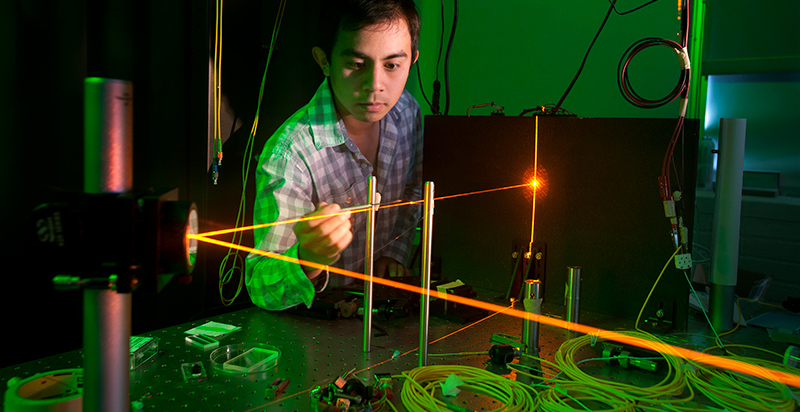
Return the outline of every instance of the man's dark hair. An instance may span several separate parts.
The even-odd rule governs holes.
[[[413,0],[323,0],[322,12],[320,18],[318,45],[326,54],[328,58],[332,58],[332,50],[335,44],[339,30],[350,31],[357,31],[368,26],[391,22],[399,18],[405,20],[409,29],[411,40],[411,59],[415,56],[418,49],[420,26],[420,18]]]

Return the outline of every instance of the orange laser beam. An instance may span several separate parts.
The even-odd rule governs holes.
[[[210,237],[256,229],[317,219],[325,217],[336,216],[347,212],[356,213],[364,212],[370,210],[370,205],[364,205],[330,214],[314,216],[302,216],[282,221],[273,222],[234,228],[225,229],[200,233],[196,236]],[[434,198],[434,200],[441,200],[479,194],[530,186],[530,182],[525,184],[465,193]],[[390,208],[394,207],[420,204],[424,203],[424,199],[404,202],[379,205],[378,209]]]
[[[429,343],[431,345],[447,338],[471,327],[475,325],[491,318],[503,312],[502,311],[493,313],[481,319],[459,329],[455,331],[445,335]],[[389,358],[376,364],[374,364],[353,373],[356,374],[369,370],[386,363],[402,357],[414,352],[419,349],[418,347],[407,351],[394,357]],[[512,305],[506,308],[507,309],[513,308],[513,302]]]
[[[533,180],[531,184],[533,192],[532,203],[531,230],[529,248],[529,259],[533,259],[534,230],[535,228],[535,220],[536,202],[537,192],[536,194],[538,178],[537,180],[538,158],[538,116],[535,117],[534,162],[534,171]]]
[[[406,284],[382,278],[372,277],[373,282],[395,288],[467,305],[493,312],[505,311],[509,315],[564,329],[576,331],[580,333],[594,335],[601,339],[611,340],[655,351],[667,355],[674,356],[716,367],[739,372],[759,378],[780,382],[790,386],[800,388],[800,376],[740,361],[699,352],[641,338],[548,317],[459,296]],[[325,269],[325,265],[298,259],[214,239],[199,235],[189,235],[200,241],[259,254],[268,257],[299,264],[318,269]],[[328,271],[366,281],[370,280],[366,275],[359,273],[333,267],[328,267]]]
[[[221,230],[205,232],[197,234],[196,236],[208,237],[256,229],[261,228],[312,220],[326,217],[337,216],[348,212],[353,213],[358,213],[370,210],[369,206],[358,207],[346,210],[340,212],[322,215],[308,216],[303,216],[287,220],[235,228],[223,229]]]
[[[470,192],[461,194],[451,195],[434,198],[434,200],[442,200],[460,197],[472,195],[488,193],[492,192],[512,189],[524,187],[529,187],[530,185],[528,182],[523,184],[517,185],[499,188]]]
[[[425,200],[417,200],[413,201],[410,201],[398,203],[391,203],[382,205],[377,209],[391,208],[401,206],[413,205],[418,204],[423,204]]]
[[[430,342],[431,345],[438,342],[455,334],[467,329],[492,317],[496,315],[500,314],[504,312],[508,309],[513,309],[513,302],[512,305],[507,307],[500,311],[491,314],[482,319],[479,320],[450,333]]]

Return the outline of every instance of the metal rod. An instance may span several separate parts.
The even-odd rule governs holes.
[[[133,189],[133,105],[132,101],[133,87],[131,82],[121,80],[100,78],[86,78],[84,88],[84,193],[121,193]]]
[[[85,385],[83,398],[83,410],[95,412],[108,411],[128,411],[130,406],[129,384],[130,380],[130,365],[129,356],[131,327],[132,297],[130,293],[119,293],[115,290],[105,289],[83,288],[84,324],[84,373]]]
[[[524,251],[515,251],[516,259],[513,271],[512,271],[510,280],[505,298],[508,301],[511,297],[511,292],[513,288],[516,277],[517,272],[519,268],[520,263],[524,255]]]
[[[85,286],[83,294],[84,313],[83,317],[84,371],[85,387],[83,399],[83,410],[109,412],[128,411],[130,406],[129,384],[130,380],[129,366],[132,302],[131,293],[120,293],[110,288],[98,289]],[[119,193],[131,190],[133,183],[133,120],[132,83],[127,81],[101,78],[86,78],[85,83],[85,121],[84,140],[85,144],[84,189],[85,193]]]
[[[519,300],[523,299],[523,295],[526,291],[526,287],[525,283],[529,278],[531,269],[535,263],[534,260],[535,256],[531,253],[526,259],[528,261],[528,265],[522,278],[522,283],[519,294],[517,298]]]
[[[419,366],[427,366],[427,359],[428,347],[430,287],[431,279],[431,253],[434,206],[434,186],[433,182],[426,182],[424,189],[424,201],[425,205],[424,210],[424,221],[422,241],[423,240],[421,278],[421,287],[424,291],[420,298],[420,332],[419,355]]]
[[[743,166],[745,151],[746,119],[730,119],[722,118],[720,122],[720,134],[715,213],[714,217],[709,309],[711,322],[716,330],[724,331],[732,329],[733,323],[732,314],[734,307],[734,291],[737,284],[741,211],[741,199],[743,183]]]
[[[538,356],[539,350],[539,322],[528,319],[523,320],[522,335],[522,341],[525,353],[532,356]],[[537,315],[541,315],[540,294],[541,281],[537,279],[530,279],[525,281],[525,300],[523,301],[526,312],[532,313]],[[525,301],[533,299],[533,302],[529,303]]]
[[[565,299],[566,321],[572,323],[579,323],[580,297],[581,267],[577,266],[568,267],[568,276],[566,288]],[[570,330],[573,337],[577,336],[577,332]]]
[[[374,206],[371,204],[363,204],[365,205],[360,205],[343,208],[341,208],[341,212],[348,211],[355,211],[371,209]]]
[[[375,217],[377,209],[376,180],[375,176],[368,177],[368,202],[370,208],[367,214],[366,233],[366,244],[365,273],[368,279],[364,284],[364,344],[363,351],[368,354],[371,350],[372,325],[373,291],[374,253]]]
[[[540,350],[539,347],[539,322],[527,318],[523,321],[522,332],[520,364],[529,367],[534,371],[542,370],[538,358]],[[526,279],[524,285],[524,298],[523,303],[525,311],[532,314],[541,315],[541,281],[537,279]],[[516,380],[526,384],[531,384],[533,379],[527,375],[517,374]],[[541,376],[540,373],[533,372],[534,375]]]

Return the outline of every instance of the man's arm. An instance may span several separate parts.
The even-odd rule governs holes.
[[[298,265],[275,258],[254,253],[248,259],[248,270],[247,285],[251,298],[256,305],[268,310],[281,310],[304,302],[309,307],[316,291],[313,286],[310,290],[303,276],[314,285],[326,283],[327,279],[320,279],[323,270],[304,265]],[[317,263],[321,265],[329,265],[335,263],[339,258],[342,250],[347,247],[352,239],[350,228],[349,212],[341,213],[338,205],[329,205],[322,203],[313,213],[307,216],[311,220],[304,220],[295,224],[294,233],[299,240],[286,251],[282,255],[290,258]],[[298,267],[302,272],[298,272]]]
[[[277,222],[278,224],[254,229],[256,249],[296,259],[310,260],[323,265],[334,263],[340,252],[349,242],[351,238],[349,215],[339,215],[287,224],[279,223],[298,218],[315,209],[313,204],[311,180],[307,171],[302,168],[303,162],[291,155],[272,155],[265,148],[265,155],[260,160],[260,166],[257,172],[257,194],[254,218],[255,225]],[[252,300],[259,307],[269,310],[281,310],[304,303],[309,307],[315,294],[314,286],[321,271],[267,256],[263,253],[254,252],[248,256],[246,267],[246,284]],[[330,215],[339,211],[338,206],[321,204],[310,216]]]

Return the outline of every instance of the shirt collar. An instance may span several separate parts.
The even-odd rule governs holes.
[[[314,96],[308,106],[308,111],[314,144],[317,150],[327,147],[331,147],[344,144],[346,140],[343,121],[338,119],[332,94],[327,76],[317,90]]]

